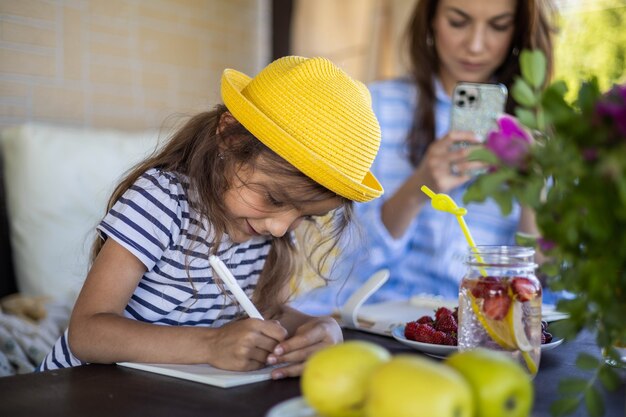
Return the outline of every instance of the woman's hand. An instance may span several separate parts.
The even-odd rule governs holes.
[[[484,168],[484,164],[474,161],[466,161],[472,147],[481,144],[472,132],[452,131],[440,139],[430,144],[421,162],[411,175],[382,206],[381,219],[391,236],[398,239],[404,235],[412,221],[429,199],[420,189],[424,184],[437,193],[444,193],[463,184],[472,178],[472,172],[478,169]]]
[[[434,191],[438,193],[444,193],[461,185],[472,178],[472,173],[485,167],[483,163],[475,161],[468,161],[467,158],[475,146],[482,144],[472,132],[451,131],[442,138],[432,143],[427,150],[423,159],[413,175],[421,179],[422,184],[426,185]]]
[[[267,364],[271,365],[282,363],[288,363],[290,364],[273,371],[271,376],[275,379],[283,378],[289,376],[297,376],[301,374],[306,360],[313,353],[325,347],[339,343],[343,341],[343,335],[340,327],[336,321],[330,317],[312,317],[296,328],[293,336],[287,340],[280,343],[275,347],[273,352],[267,358]]]
[[[231,322],[218,329],[211,335],[208,348],[210,359],[209,363],[222,369],[237,371],[249,371],[262,368],[267,365],[268,355],[276,349],[278,344],[286,339],[288,334],[287,330],[276,320],[262,320],[250,318]]]

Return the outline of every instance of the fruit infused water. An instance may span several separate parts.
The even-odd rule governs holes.
[[[460,351],[481,347],[508,352],[513,357],[523,364],[531,375],[535,375],[539,367],[542,328],[541,321],[542,292],[540,281],[535,277],[534,249],[529,247],[511,246],[476,246],[470,248],[466,262],[468,271],[460,283],[459,300],[458,346]]]

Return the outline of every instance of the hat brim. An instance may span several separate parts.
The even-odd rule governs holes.
[[[223,72],[221,87],[222,98],[226,107],[240,123],[258,139],[310,178],[339,195],[357,202],[366,202],[381,196],[384,189],[372,173],[368,171],[361,182],[355,181],[338,170],[326,160],[313,152],[303,144],[296,140],[262,112],[241,93],[251,80],[247,75],[232,69],[228,69]]]

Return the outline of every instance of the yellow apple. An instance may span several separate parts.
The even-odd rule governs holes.
[[[473,417],[474,407],[471,388],[462,376],[453,369],[434,360],[414,355],[398,355],[374,371],[371,377],[365,408],[365,416],[370,417]]]
[[[503,352],[480,348],[472,350],[455,353],[446,358],[445,363],[458,371],[465,377],[472,387],[476,405],[477,417],[526,417],[530,414],[533,402],[533,388],[531,378],[518,362]]]
[[[310,406],[316,410],[320,415],[327,417],[357,417],[362,415],[362,409],[366,395],[366,390],[371,373],[379,366],[390,359],[391,355],[386,349],[376,344],[364,341],[349,341],[344,343],[328,347],[313,354],[305,363],[301,379],[301,388],[303,396]]]

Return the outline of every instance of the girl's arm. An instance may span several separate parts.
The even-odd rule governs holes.
[[[309,316],[287,306],[283,306],[282,314],[278,318],[283,327],[289,331],[289,338],[279,343],[268,357],[268,364],[285,363],[291,363],[272,372],[272,377],[276,379],[288,376],[297,376],[301,374],[306,359],[315,352],[323,348],[343,341],[343,334],[338,324],[332,317],[326,316],[321,317]]]
[[[109,363],[124,361],[164,363],[208,363],[220,368],[236,370],[251,370],[265,366],[267,356],[279,342],[285,339],[287,332],[277,322],[252,319],[238,321],[219,328],[155,325],[123,317],[123,312],[145,271],[145,266],[127,250],[112,239],[108,239],[98,255],[89,273],[73,310],[69,327],[69,345],[75,356],[86,362]]]

